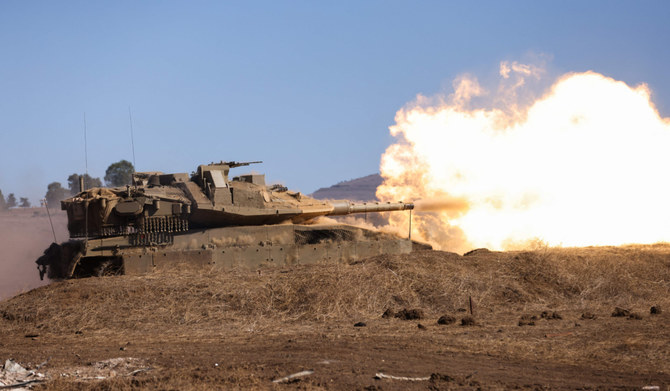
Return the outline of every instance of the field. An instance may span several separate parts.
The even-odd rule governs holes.
[[[670,311],[670,244],[585,248],[539,248],[524,252],[492,252],[480,249],[464,256],[446,252],[421,251],[401,256],[380,256],[349,264],[307,265],[231,271],[219,274],[184,269],[142,276],[115,276],[55,282],[0,302],[0,360],[11,358],[30,369],[38,366],[47,381],[32,385],[39,390],[115,390],[138,389],[183,390],[236,389],[331,389],[335,390],[470,389],[639,389],[647,385],[666,390],[670,384],[670,329],[666,309]],[[283,377],[302,372],[300,376],[279,382]]]

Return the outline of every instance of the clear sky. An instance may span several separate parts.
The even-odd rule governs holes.
[[[121,159],[132,160],[128,107],[132,110],[137,171],[192,172],[198,164],[222,160],[264,160],[255,170],[267,174],[268,180],[308,193],[325,186],[378,171],[380,155],[393,140],[388,132],[396,111],[420,94],[449,92],[453,78],[467,71],[484,79],[496,73],[500,62],[543,56],[554,74],[592,70],[633,85],[646,82],[663,116],[670,116],[670,2],[660,1],[381,1],[107,1],[1,1],[0,9],[0,191],[29,197],[34,204],[44,195],[48,183],[59,180],[65,187],[68,174],[85,172],[84,118],[86,114],[89,174],[102,178],[108,165]]]

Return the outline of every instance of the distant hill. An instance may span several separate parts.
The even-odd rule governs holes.
[[[373,174],[368,176],[340,182],[332,186],[325,188],[321,188],[315,191],[311,196],[317,199],[345,199],[357,201],[377,201],[376,194],[376,190],[383,180],[379,174]]]

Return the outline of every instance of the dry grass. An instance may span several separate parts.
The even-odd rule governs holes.
[[[113,377],[104,381],[94,382],[76,382],[66,379],[59,379],[42,386],[38,386],[35,390],[68,391],[86,390],[91,391],[104,391],[115,390],[119,391],[132,390],[175,390],[208,391],[213,389],[228,390],[243,390],[268,389],[267,383],[262,382],[261,379],[250,377],[247,371],[229,371],[219,374],[214,374],[210,371],[188,369],[190,370],[176,370],[166,374],[146,376],[140,378],[126,377]]]
[[[36,343],[87,346],[110,340],[112,345],[133,340],[132,348],[156,359],[157,345],[177,355],[184,355],[181,349],[192,344],[232,344],[243,354],[245,341],[263,341],[284,361],[283,352],[293,352],[291,345],[274,345],[276,341],[304,338],[323,348],[347,338],[380,347],[397,340],[409,350],[420,349],[429,357],[440,357],[443,352],[459,352],[531,362],[537,361],[631,371],[648,370],[670,373],[667,315],[649,316],[649,308],[654,304],[670,310],[670,244],[645,246],[574,248],[539,248],[533,251],[504,253],[480,251],[468,256],[436,251],[417,252],[407,255],[375,257],[349,264],[302,265],[289,268],[237,269],[223,273],[171,271],[143,276],[121,276],[57,282],[0,302],[0,328],[26,346],[30,346],[24,334],[40,334]],[[47,389],[211,389],[212,385],[223,388],[268,388],[268,376],[275,376],[271,368],[259,363],[246,365],[255,352],[252,346],[250,356],[222,372],[196,367],[171,367],[135,378],[120,377],[93,384],[61,379],[43,386]],[[436,319],[443,314],[464,315],[458,309],[467,308],[470,296],[474,302],[477,327],[437,326]],[[380,318],[385,309],[404,309],[421,309],[428,319],[420,320],[429,329],[418,332],[416,322]],[[517,327],[520,315],[537,314],[545,310],[560,311],[563,320],[541,320],[533,327]],[[643,321],[609,317],[616,305],[644,315]],[[353,323],[364,319],[370,326],[351,332]],[[595,312],[598,320],[580,320],[583,312]],[[571,337],[545,338],[546,334],[567,332]],[[120,354],[91,348],[92,355]],[[261,372],[266,378],[262,381],[248,375]],[[319,384],[304,383],[310,388],[320,388]]]
[[[350,264],[308,265],[288,269],[276,268],[261,271],[239,270],[218,274],[202,272],[177,273],[171,272],[140,277],[124,276],[58,282],[17,296],[0,304],[0,313],[9,327],[31,325],[39,329],[56,333],[74,330],[125,331],[152,329],[175,330],[196,325],[200,328],[215,327],[223,322],[236,320],[249,322],[278,321],[282,322],[348,320],[356,318],[378,318],[386,309],[419,308],[431,316],[452,312],[467,306],[469,296],[483,315],[515,310],[550,308],[564,308],[600,310],[620,306],[646,312],[652,304],[667,306],[670,302],[670,245],[643,246],[549,249],[511,253],[486,252],[464,257],[449,253],[428,251],[401,256],[381,256]]]

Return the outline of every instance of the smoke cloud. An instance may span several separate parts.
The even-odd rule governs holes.
[[[381,172],[385,182],[376,191],[380,200],[390,201],[419,199],[413,223],[413,237],[422,239],[441,249],[464,252],[474,247],[497,249],[519,248],[530,241],[543,240],[546,244],[571,246],[651,243],[670,240],[668,225],[670,218],[670,187],[665,179],[670,157],[666,150],[670,142],[670,120],[661,118],[651,99],[648,85],[631,86],[595,72],[569,73],[548,83],[543,66],[502,61],[499,71],[500,78],[497,88],[483,88],[474,76],[461,76],[454,83],[454,93],[445,97],[421,97],[396,113],[395,124],[389,130],[396,140],[381,157]],[[408,226],[403,217],[391,215],[392,224],[403,228]]]
[[[468,207],[468,202],[464,199],[449,198],[446,194],[442,199],[432,199],[418,200],[414,202],[416,212],[443,212],[448,214],[457,215],[466,211]]]

